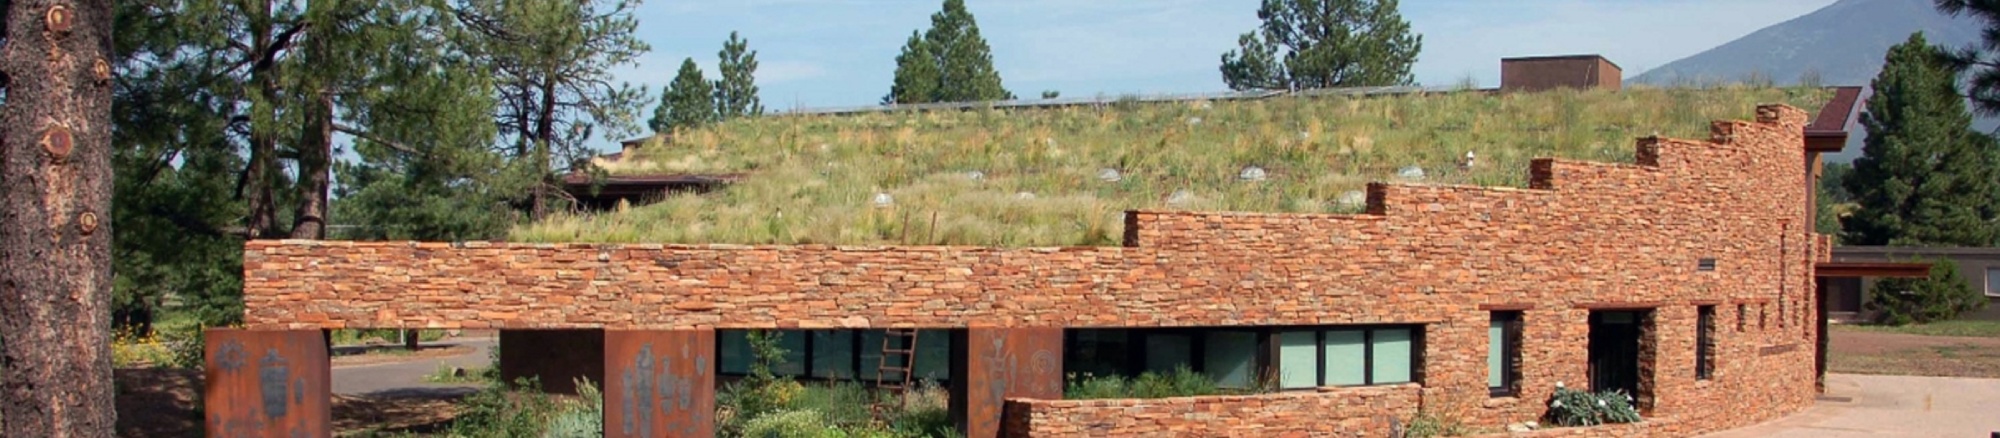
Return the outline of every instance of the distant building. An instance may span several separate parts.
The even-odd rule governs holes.
[[[1620,67],[1600,55],[1581,55],[1518,57],[1501,59],[1501,91],[1539,91],[1560,88],[1597,89],[1620,90],[1622,81],[1622,71]]]
[[[1969,287],[1981,292],[1989,301],[1989,306],[1983,311],[1962,315],[1961,319],[2000,320],[2000,248],[1986,247],[1952,247],[1930,248],[1869,246],[1842,246],[1833,248],[1832,259],[1836,262],[1860,263],[1904,262],[1922,259],[1944,259],[1956,262],[1960,274]],[[1873,316],[1864,308],[1877,278],[1850,277],[1822,279],[1819,285],[1823,290],[1830,318],[1842,321],[1865,321]]]

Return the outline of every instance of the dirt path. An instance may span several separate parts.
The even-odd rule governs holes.
[[[2000,430],[2000,415],[1996,415],[1993,407],[2000,404],[2000,379],[1829,374],[1827,378],[1827,396],[1802,412],[1762,424],[1708,435],[1707,438],[1730,438],[1959,437],[1985,437]]]

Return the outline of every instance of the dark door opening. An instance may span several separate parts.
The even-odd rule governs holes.
[[[1594,392],[1616,389],[1634,397],[1639,397],[1639,376],[1643,311],[1594,311],[1590,313],[1589,358],[1590,388]]]

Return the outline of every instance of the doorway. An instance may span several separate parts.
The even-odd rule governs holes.
[[[1589,319],[1589,336],[1588,356],[1591,391],[1620,390],[1636,399],[1641,399],[1641,375],[1645,322],[1650,319],[1650,310],[1621,310],[1617,311],[1591,311]]]

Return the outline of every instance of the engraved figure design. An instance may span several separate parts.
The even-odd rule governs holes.
[[[289,405],[287,396],[290,395],[289,385],[292,380],[288,369],[287,360],[279,355],[276,348],[267,350],[267,354],[260,361],[258,387],[265,413],[269,418],[276,419],[286,416]]]

